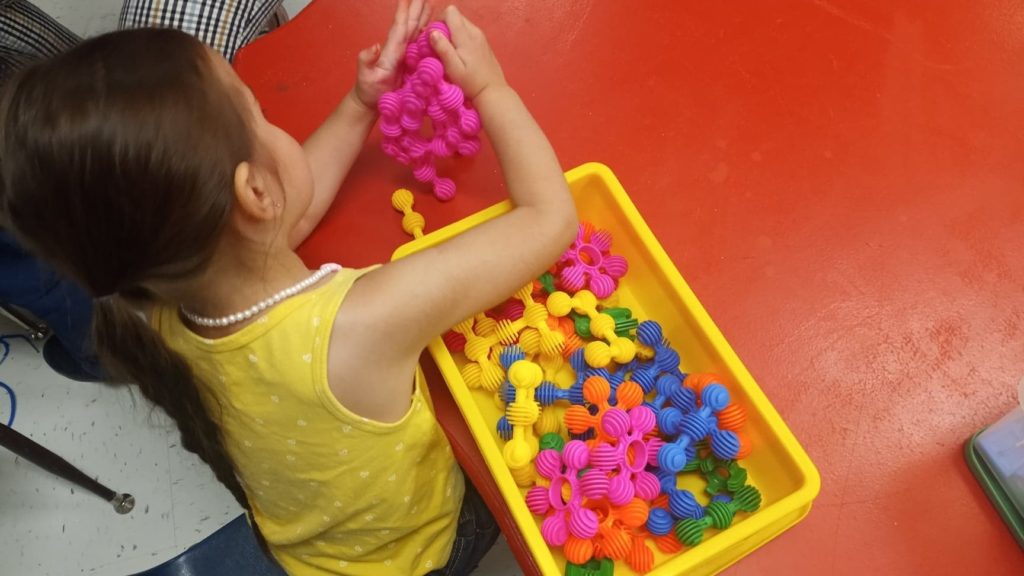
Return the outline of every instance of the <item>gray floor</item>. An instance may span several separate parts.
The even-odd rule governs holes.
[[[176,433],[164,415],[125,388],[77,383],[62,378],[47,367],[38,351],[23,339],[3,337],[20,331],[0,316],[0,357],[7,342],[11,352],[0,366],[0,380],[12,388],[17,396],[16,429],[60,454],[115,490],[133,493],[138,507],[129,515],[117,516],[109,505],[0,449],[0,575],[61,576],[76,574],[118,576],[150,568],[182,552],[239,514],[240,509],[199,460],[179,447]],[[75,32],[86,36],[114,29],[121,0],[35,0],[37,4]],[[485,575],[511,575],[520,573],[503,538],[476,572]],[[11,408],[5,394],[0,393],[0,421],[6,422]],[[296,14],[309,0],[284,0],[290,14]]]

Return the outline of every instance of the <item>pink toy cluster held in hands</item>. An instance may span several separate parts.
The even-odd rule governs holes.
[[[454,198],[455,184],[451,179],[437,175],[435,160],[459,155],[471,156],[479,152],[481,121],[478,113],[465,98],[463,91],[457,86],[444,78],[444,67],[429,42],[429,36],[435,29],[450,39],[450,32],[443,22],[433,22],[407,47],[399,89],[381,95],[378,106],[381,115],[380,128],[383,135],[382,148],[386,153],[412,169],[414,177],[419,181],[432,184],[434,194],[441,202]]]

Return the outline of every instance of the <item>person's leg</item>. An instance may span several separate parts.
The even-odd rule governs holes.
[[[26,0],[0,0],[0,83],[18,70],[36,60],[60,53],[80,42],[80,38],[41,10]]]
[[[23,308],[47,324],[54,335],[44,344],[43,355],[48,365],[59,373],[71,379],[83,381],[96,381],[104,379],[93,349],[91,337],[92,300],[84,290],[75,283],[61,276],[22,248],[12,236],[0,229],[0,302]]]
[[[22,248],[12,236],[0,230],[0,302],[23,308],[47,324],[53,334],[43,347],[44,360],[57,372],[71,379],[90,381],[102,379],[102,372],[91,345],[91,327],[92,301],[85,291],[69,280],[65,279]],[[63,52],[80,42],[80,38],[27,0],[0,0],[0,84],[19,70],[37,61]]]
[[[492,548],[500,534],[498,525],[483,499],[467,477],[465,493],[459,519],[455,541],[447,564],[441,569],[430,573],[430,576],[464,576],[473,572],[487,553]]]
[[[191,34],[223,55],[230,61],[238,50],[257,36],[269,20],[277,14],[282,0],[177,0],[173,2],[157,0],[125,0],[119,22],[120,29],[151,27],[175,28]]]

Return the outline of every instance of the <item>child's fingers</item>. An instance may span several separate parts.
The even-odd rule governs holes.
[[[460,13],[461,19],[463,26],[467,32],[482,35],[482,30],[478,27],[468,18]]]
[[[451,42],[439,31],[433,31],[430,35],[430,41],[432,46],[440,58],[446,69],[453,78],[460,76],[465,69],[465,65],[459,56]]]
[[[444,11],[442,17],[451,32],[453,40],[457,41],[458,38],[464,37],[467,31],[465,18],[457,8],[453,5],[449,5]]]
[[[392,27],[392,29],[405,26],[407,23],[409,15],[409,0],[399,0],[396,10],[395,17]]]
[[[406,45],[406,19],[398,20],[396,15],[396,21],[389,31],[388,36],[381,51],[380,57],[378,61],[378,67],[391,71],[396,69]]]
[[[369,67],[376,61],[380,53],[381,48],[379,43],[378,43],[359,52],[357,58],[360,65],[364,67]]]
[[[430,20],[431,20],[433,12],[433,6],[429,1],[424,3],[424,8],[422,12],[415,28],[413,34],[423,29]]]
[[[424,0],[412,0],[407,15],[405,31],[405,37],[408,42],[411,37],[419,28],[418,24],[422,16],[425,4]]]

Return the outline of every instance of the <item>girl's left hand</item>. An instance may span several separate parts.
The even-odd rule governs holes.
[[[399,0],[394,21],[390,29],[383,49],[379,43],[361,51],[358,56],[358,68],[355,95],[359,102],[371,110],[375,110],[378,100],[382,94],[395,88],[399,68],[403,59],[407,43],[429,20],[431,11],[427,5],[426,0]]]

